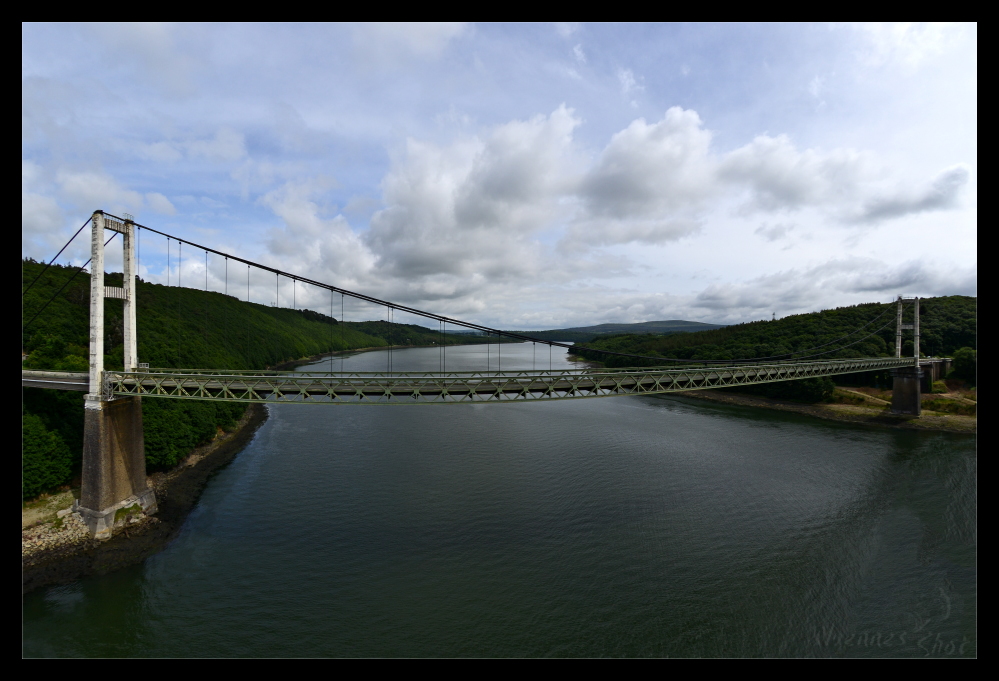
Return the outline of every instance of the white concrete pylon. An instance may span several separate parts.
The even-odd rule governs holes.
[[[90,391],[87,397],[94,400],[100,400],[102,396],[102,387],[104,351],[104,241],[105,223],[103,211],[94,211],[92,218],[91,251],[90,321],[89,340],[89,373]]]
[[[136,225],[130,218],[124,222],[125,231],[123,233],[123,287],[125,291],[124,310],[124,360],[123,365],[126,371],[134,371],[138,362],[137,356],[136,313],[137,302],[136,297],[136,264],[135,253]]]

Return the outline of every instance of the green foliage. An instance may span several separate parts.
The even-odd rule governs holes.
[[[945,382],[941,380],[933,381],[931,388],[931,393],[939,394],[948,393],[949,391]]]
[[[970,347],[962,347],[953,353],[953,369],[950,375],[954,378],[965,380],[972,385],[976,385],[977,375],[977,351]]]
[[[173,467],[195,447],[214,438],[220,430],[232,430],[245,412],[246,405],[241,403],[144,399],[142,405],[146,460],[148,469],[167,469]]]
[[[26,412],[22,413],[22,498],[27,499],[37,496],[41,493],[65,483],[72,473],[72,458],[69,448],[58,433],[47,430],[41,417]]]
[[[968,416],[975,416],[977,412],[977,404],[969,404],[946,398],[931,398],[922,400],[922,408],[925,410]]]
[[[72,457],[72,469],[79,469],[81,460],[83,441],[84,413],[83,406],[85,397],[79,392],[51,390],[25,387],[22,391],[22,406],[24,411],[40,418],[46,429],[57,433],[70,450]]]

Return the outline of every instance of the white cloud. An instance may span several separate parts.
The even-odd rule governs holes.
[[[59,171],[56,178],[63,196],[78,208],[90,212],[100,208],[114,213],[128,212],[137,213],[143,204],[143,196],[137,192],[124,188],[110,175],[102,171]]]
[[[371,287],[370,274],[374,266],[374,256],[341,215],[330,213],[323,199],[336,184],[332,178],[320,178],[297,182],[290,181],[263,196],[259,201],[272,210],[284,223],[284,228],[270,230],[266,244],[269,253],[289,270],[342,286]]]
[[[192,158],[200,158],[215,162],[232,162],[237,161],[245,157],[247,153],[243,134],[228,127],[221,127],[211,139],[196,140],[188,142],[183,145]]]
[[[365,63],[374,65],[387,66],[403,63],[413,57],[425,60],[435,59],[441,56],[451,41],[459,37],[468,30],[468,25],[461,22],[417,23],[377,22],[355,24],[351,26],[355,51]]]
[[[187,97],[195,91],[194,75],[199,67],[197,58],[187,46],[178,45],[178,26],[173,23],[101,23],[90,25],[96,35],[96,41],[114,47],[104,50],[104,58],[118,68],[123,64],[141,66],[144,71],[142,80],[150,80],[170,96]],[[194,40],[192,44],[197,45],[202,41]],[[129,58],[123,61],[122,56],[127,54]]]
[[[570,169],[567,162],[574,129],[579,123],[570,110],[562,106],[549,116],[511,122],[493,129],[486,137],[463,140],[445,148],[410,140],[406,152],[383,182],[385,208],[374,215],[366,241],[379,256],[379,269],[403,278],[484,275],[503,278],[517,276],[536,263],[538,255],[530,240],[533,233],[549,225],[559,195],[565,191]]]
[[[710,285],[694,296],[690,306],[716,311],[724,319],[745,319],[763,316],[774,310],[781,316],[833,307],[845,298],[860,302],[887,301],[899,294],[927,296],[960,294],[977,295],[977,266],[949,267],[941,263],[931,264],[925,261],[910,261],[894,266],[873,258],[850,257],[833,260],[804,269],[792,269],[756,277],[746,281]]]
[[[888,196],[880,196],[867,201],[856,221],[872,223],[922,212],[951,209],[957,206],[958,193],[969,182],[970,172],[966,165],[957,165],[943,171],[925,188],[920,191],[902,190]]]
[[[637,80],[631,69],[619,69],[617,72],[617,76],[621,89],[622,94],[628,96],[634,92],[643,90],[644,88]]]
[[[157,213],[165,215],[172,215],[176,214],[176,209],[166,196],[160,193],[154,192],[145,194],[145,199],[146,203],[150,209]]]
[[[579,30],[580,26],[580,22],[556,22],[555,25],[556,32],[563,38],[568,38]]]
[[[573,47],[573,52],[574,56],[579,63],[586,64],[587,60],[586,56],[581,44],[578,44]]]
[[[866,43],[862,52],[863,59],[872,65],[879,65],[889,62],[896,62],[911,68],[918,67],[924,62],[943,53],[958,39],[963,31],[963,27],[957,24],[937,23],[871,23],[858,25],[858,29],[866,38]]]
[[[651,124],[641,118],[634,121],[625,129],[615,134],[601,154],[596,166],[587,173],[581,188],[589,213],[594,216],[623,219],[635,217],[668,217],[697,207],[713,190],[713,163],[710,157],[711,132],[704,130],[696,112],[674,107],[667,111],[662,120]]]
[[[779,223],[774,225],[762,224],[753,232],[771,242],[786,238],[795,227],[793,224]]]
[[[819,206],[834,203],[843,205],[855,202],[861,192],[861,184],[867,179],[864,155],[853,150],[839,149],[825,153],[815,150],[798,151],[786,135],[773,136],[760,135],[749,144],[733,151],[722,160],[719,171],[721,178],[746,186],[750,193],[750,202],[745,209],[767,211],[792,210],[807,206]]]

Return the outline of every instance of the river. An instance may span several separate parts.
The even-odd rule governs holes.
[[[174,542],[143,563],[115,573],[31,592],[23,599],[23,656],[38,656],[658,656],[977,657],[977,457],[975,436],[872,428],[673,397],[630,396],[530,403],[404,406],[274,406],[251,444],[211,481]],[[502,347],[502,369],[566,368],[565,350],[521,344]],[[438,370],[438,348],[394,350],[394,370]],[[487,350],[483,345],[448,348],[448,370],[484,369]],[[335,370],[384,370],[388,353],[376,350],[333,361]],[[497,345],[487,358],[496,369]]]

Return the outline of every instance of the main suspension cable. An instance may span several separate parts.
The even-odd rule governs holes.
[[[442,326],[448,323],[470,329],[485,332],[489,335],[496,333],[500,342],[503,336],[514,339],[546,343],[550,348],[556,346],[572,350],[572,344],[546,340],[526,335],[502,330],[433,313],[409,306],[387,301],[281,270],[219,251],[145,226],[140,226],[153,232],[219,255],[225,256],[253,267],[278,274],[352,297],[359,300],[404,311],[420,317],[437,320]],[[582,348],[587,351],[605,355],[647,360],[665,361],[675,363],[718,364],[744,363],[758,360],[794,356],[795,352],[780,355],[734,360],[703,360],[672,358],[617,352],[595,348]],[[442,328],[442,354],[447,351],[443,346],[446,342]]]

